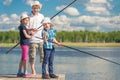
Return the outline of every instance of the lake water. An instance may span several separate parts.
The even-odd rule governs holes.
[[[97,58],[80,52],[70,49],[62,47],[58,48],[56,48],[56,52],[55,56],[54,65],[55,73],[58,74],[65,74],[65,79],[68,80],[120,80],[120,65],[118,65],[102,60]],[[16,74],[18,69],[19,59],[20,61],[21,50],[20,48],[16,48],[12,50],[9,54],[5,54],[6,52],[9,48],[0,48],[0,74]],[[78,49],[82,51],[88,52],[101,57],[114,61],[118,63],[120,63],[120,47],[116,48],[109,47],[111,48],[105,47],[91,47],[93,48],[87,47],[75,47]],[[38,74],[41,74],[41,63],[39,63],[39,54],[37,54],[36,65],[36,70]],[[31,72],[30,67],[28,69],[29,72]]]

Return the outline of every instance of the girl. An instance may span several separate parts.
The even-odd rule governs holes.
[[[30,77],[31,75],[27,73],[27,65],[28,57],[28,53],[29,45],[28,47],[29,42],[29,38],[31,38],[31,36],[30,36],[26,27],[27,23],[28,25],[29,19],[29,18],[27,14],[23,14],[21,17],[20,23],[21,23],[19,27],[20,39],[20,44],[22,51],[21,59],[19,65],[19,69],[17,75],[17,77]],[[23,74],[22,72],[22,67],[24,70]]]

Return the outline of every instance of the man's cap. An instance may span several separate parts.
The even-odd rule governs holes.
[[[42,7],[42,4],[38,1],[34,1],[31,3],[31,7],[35,5],[37,5],[41,7]]]

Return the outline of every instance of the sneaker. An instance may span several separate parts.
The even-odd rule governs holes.
[[[32,77],[32,74],[23,74],[23,77]]]
[[[49,75],[42,75],[42,78],[45,79],[50,79]]]
[[[22,73],[17,73],[17,77],[23,77],[24,74]]]
[[[49,74],[50,78],[58,78],[58,76],[54,74],[50,74],[50,76]]]

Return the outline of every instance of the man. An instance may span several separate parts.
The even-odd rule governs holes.
[[[40,54],[40,62],[43,62],[43,56],[44,58],[43,49],[43,40],[39,39],[40,38],[42,38],[42,34],[43,26],[41,26],[42,24],[42,22],[44,18],[45,17],[41,14],[39,12],[42,6],[42,5],[39,1],[35,1],[31,4],[32,10],[32,11],[30,15],[29,14],[30,19],[30,23],[27,25],[29,25],[28,28],[30,29],[34,29],[34,31],[35,29],[34,34],[30,40],[29,53],[29,60],[32,72],[33,75],[36,75],[35,64],[35,63],[36,54],[37,48]],[[35,38],[38,37],[39,37],[39,38]]]

